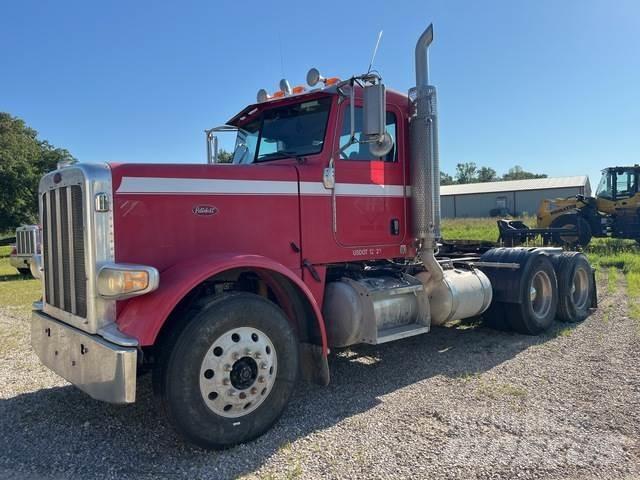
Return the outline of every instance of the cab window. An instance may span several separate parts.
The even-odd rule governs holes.
[[[628,198],[636,194],[637,188],[635,180],[635,176],[634,172],[616,172],[616,199]]]
[[[393,139],[394,143],[394,147],[385,157],[381,158],[373,157],[369,150],[369,145],[366,143],[355,143],[342,152],[341,159],[346,160],[361,160],[365,161],[376,160],[382,160],[388,162],[396,162],[396,116],[393,112],[386,111],[386,129]],[[351,132],[350,121],[350,109],[348,106],[343,110],[342,129],[340,139],[340,145],[345,145],[349,140]],[[355,107],[355,136],[356,140],[360,140],[362,130],[363,114],[361,107]]]
[[[596,197],[603,198],[613,200],[613,185],[612,178],[615,177],[611,173],[604,171],[596,191]]]

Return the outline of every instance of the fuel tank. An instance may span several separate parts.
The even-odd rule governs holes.
[[[431,313],[431,324],[438,326],[450,321],[473,317],[482,314],[489,306],[492,299],[492,288],[491,283],[487,276],[479,270],[448,269],[443,271],[444,276],[442,281],[433,286],[429,292],[429,301]],[[429,284],[430,276],[429,272],[421,272],[415,276],[426,285]]]
[[[328,345],[335,347],[342,347],[359,343],[381,343],[387,339],[397,339],[415,333],[428,331],[429,323],[429,303],[424,285],[416,278],[405,274],[397,276],[380,276],[358,279],[346,278],[327,284],[323,312],[327,327]]]

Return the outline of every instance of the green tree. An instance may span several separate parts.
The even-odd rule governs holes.
[[[56,168],[57,162],[76,162],[75,158],[65,149],[56,148],[44,140],[40,140],[36,131],[26,125],[24,121],[7,113],[0,112],[0,233],[12,230],[24,223],[32,223],[36,221],[38,212],[37,195],[39,181],[42,175]]]
[[[489,167],[482,167],[478,170],[477,177],[477,182],[492,182],[498,180],[496,171]]]
[[[515,167],[509,169],[507,173],[503,175],[502,180],[521,180],[526,179],[547,178],[547,174],[537,174],[530,172],[525,171],[521,166],[516,165]]]
[[[440,174],[440,184],[443,185],[451,185],[455,183],[453,177],[445,172],[441,171]]]
[[[456,167],[455,179],[458,184],[465,184],[477,182],[477,165],[473,162],[468,162],[466,163],[458,163]]]
[[[219,149],[218,151],[218,155],[217,162],[220,163],[231,163],[233,158],[233,157],[232,153],[227,151],[223,149]]]

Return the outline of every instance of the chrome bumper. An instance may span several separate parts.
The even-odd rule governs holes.
[[[31,256],[27,256],[11,255],[9,258],[9,262],[12,267],[22,269],[30,269],[30,262]]]
[[[36,309],[32,314],[31,331],[31,342],[34,350],[44,365],[95,399],[111,403],[131,403],[135,401],[136,385],[137,349],[115,345],[98,336],[88,334],[58,321]]]

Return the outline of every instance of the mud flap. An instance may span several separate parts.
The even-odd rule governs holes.
[[[330,380],[328,361],[327,355],[323,355],[322,346],[308,343],[299,343],[299,371],[300,375],[305,381],[323,386],[328,385]]]
[[[592,277],[593,289],[591,301],[591,308],[595,309],[598,308],[597,284],[596,281],[596,269],[592,267]]]

